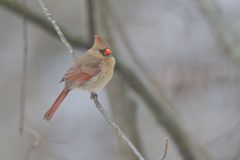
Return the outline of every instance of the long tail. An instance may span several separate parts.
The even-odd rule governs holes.
[[[45,113],[44,118],[44,120],[48,120],[47,121],[51,120],[51,119],[53,115],[60,105],[69,92],[71,90],[69,89],[64,88],[63,90],[54,102],[49,110]]]

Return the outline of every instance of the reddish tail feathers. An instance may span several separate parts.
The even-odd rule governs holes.
[[[53,115],[60,105],[69,92],[70,90],[71,89],[66,89],[64,88],[63,90],[54,102],[49,110],[45,113],[44,118],[44,120],[48,120],[47,121],[51,120],[51,119]]]

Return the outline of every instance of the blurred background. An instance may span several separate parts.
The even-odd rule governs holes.
[[[117,66],[114,77],[105,90],[99,92],[99,99],[103,106],[141,152],[147,160],[160,160],[164,151],[165,140],[169,136],[169,145],[166,160],[240,160],[240,154],[240,101],[239,97],[240,91],[239,81],[240,57],[239,38],[240,28],[240,0],[134,0],[67,0],[47,0],[45,4],[51,14],[63,30],[68,40],[74,47],[77,54],[81,54],[91,46],[94,34],[100,34],[110,45],[117,60]],[[89,97],[89,93],[77,90],[72,91],[62,104],[52,121],[48,122],[43,121],[43,115],[63,88],[63,84],[58,83],[62,76],[72,63],[72,57],[56,35],[43,13],[37,0],[28,0],[26,9],[20,1],[10,0],[0,0],[0,107],[0,159],[16,160],[78,160],[138,160],[125,143],[120,139],[97,110]],[[23,51],[24,45],[22,16],[24,12],[27,18],[28,48],[26,79],[26,95],[24,131],[22,137],[19,133],[21,85],[22,81]]]

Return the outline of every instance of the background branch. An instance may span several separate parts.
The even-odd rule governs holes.
[[[167,137],[165,144],[164,151],[163,155],[160,160],[164,160],[167,156],[168,148],[168,139]]]
[[[23,54],[22,71],[22,75],[20,94],[20,104],[19,121],[19,130],[21,135],[22,135],[24,131],[25,117],[26,99],[26,88],[27,70],[27,65],[28,47],[28,43],[27,20],[26,16],[23,16],[22,25],[22,36],[23,50]],[[27,1],[26,0],[22,0],[22,5],[25,6],[26,6]]]

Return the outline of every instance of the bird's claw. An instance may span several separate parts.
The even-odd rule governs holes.
[[[97,98],[98,97],[97,93],[93,92],[91,92],[91,94],[90,98],[93,99]]]

